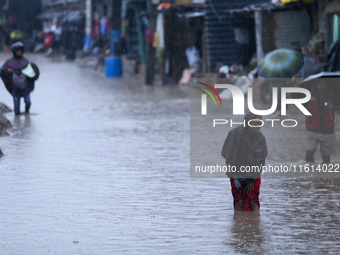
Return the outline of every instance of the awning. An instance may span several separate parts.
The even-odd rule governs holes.
[[[56,18],[62,17],[66,14],[63,12],[43,12],[37,15],[37,19],[42,20],[52,20]]]
[[[174,4],[169,2],[163,2],[165,3],[161,3],[157,6],[157,10],[159,10],[159,11],[163,9],[169,9],[174,6]]]
[[[243,8],[239,9],[230,9],[229,11],[230,13],[245,12],[264,11],[285,10],[283,9],[285,9],[284,5],[280,2],[278,3],[265,3],[259,4],[249,5]]]
[[[304,4],[307,4],[308,5],[313,3],[317,1],[318,0],[302,0],[303,5]],[[282,0],[280,1],[284,4],[294,2],[299,2],[299,0]]]
[[[196,8],[195,7],[201,8],[199,7],[204,7],[205,1],[206,0],[176,0],[176,5],[179,6],[181,5],[184,6]]]
[[[160,3],[157,7],[157,9],[158,11],[165,10],[169,9],[173,7],[178,8],[189,8],[196,9],[194,8],[203,9],[205,8],[205,4],[198,1],[199,2],[188,2],[178,3],[166,2]]]
[[[329,15],[340,14],[340,2],[329,2],[326,7],[325,10],[325,14]]]
[[[42,4],[43,4],[44,7],[50,6],[63,5],[67,2],[68,4],[72,3],[76,3],[80,1],[78,0],[67,0],[65,3],[65,0],[44,0]]]
[[[179,17],[187,19],[190,18],[203,17],[205,16],[205,12],[185,12],[187,13],[179,14],[178,15]]]
[[[62,23],[68,23],[66,22],[72,23],[76,23],[80,22],[85,19],[85,16],[84,11],[71,11],[65,15],[62,20]]]

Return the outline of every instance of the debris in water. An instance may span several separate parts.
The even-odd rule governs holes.
[[[14,111],[8,107],[8,106],[1,102],[0,103],[0,113],[6,113]]]
[[[2,114],[0,112],[0,136],[4,136],[9,134],[5,131],[8,129],[12,127],[12,125],[8,119]]]

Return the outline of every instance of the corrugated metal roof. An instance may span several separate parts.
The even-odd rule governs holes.
[[[67,3],[81,2],[83,0],[66,0],[68,1],[62,0],[42,0],[42,5],[45,6],[63,5]]]
[[[190,4],[188,3],[195,4],[204,4],[205,2],[205,0],[177,0],[175,1],[177,5],[186,4]]]
[[[327,4],[325,11],[326,14],[331,15],[336,14],[340,14],[340,2],[331,2]]]
[[[62,12],[43,12],[38,15],[37,14],[37,19],[42,20],[53,20],[54,18],[58,18],[63,16],[66,15]]]
[[[262,11],[266,11],[281,10],[285,9],[284,5],[280,2],[278,3],[265,3],[249,5],[243,8],[239,9],[232,9],[231,8],[230,13],[241,12],[245,12]]]

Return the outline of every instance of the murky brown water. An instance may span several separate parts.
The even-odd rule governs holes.
[[[232,254],[340,254],[340,236],[339,189],[340,183],[338,179],[263,179],[261,187],[261,209],[259,214],[247,212],[233,213],[229,179],[191,179],[189,171],[189,89],[173,87],[144,87],[141,81],[127,75],[122,79],[105,79],[102,73],[88,69],[81,69],[73,63],[56,63],[39,56],[31,56],[39,64],[42,74],[32,95],[32,115],[15,118],[12,113],[7,115],[13,126],[8,137],[0,137],[0,145],[6,156],[1,160],[0,199],[0,254]],[[12,99],[2,86],[0,87],[0,100],[12,107]],[[2,54],[1,63],[6,58]],[[279,157],[273,161],[281,161]]]

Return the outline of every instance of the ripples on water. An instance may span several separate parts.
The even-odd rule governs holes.
[[[42,75],[32,96],[32,112],[37,115],[15,117],[10,114],[6,115],[13,124],[9,137],[0,138],[1,147],[6,155],[1,161],[0,232],[0,254],[162,254],[277,254],[339,254],[340,242],[336,240],[340,236],[339,195],[339,181],[323,179],[266,179],[262,181],[260,200],[261,206],[260,214],[245,212],[234,213],[228,179],[189,179],[189,90],[185,88],[169,87],[145,87],[134,77],[114,80],[103,79],[102,74],[88,69],[80,69],[73,63],[52,63],[48,60],[32,56],[40,65]],[[12,106],[12,101],[5,89],[0,88],[1,100]],[[279,157],[272,155],[273,160],[282,161],[286,155]]]

